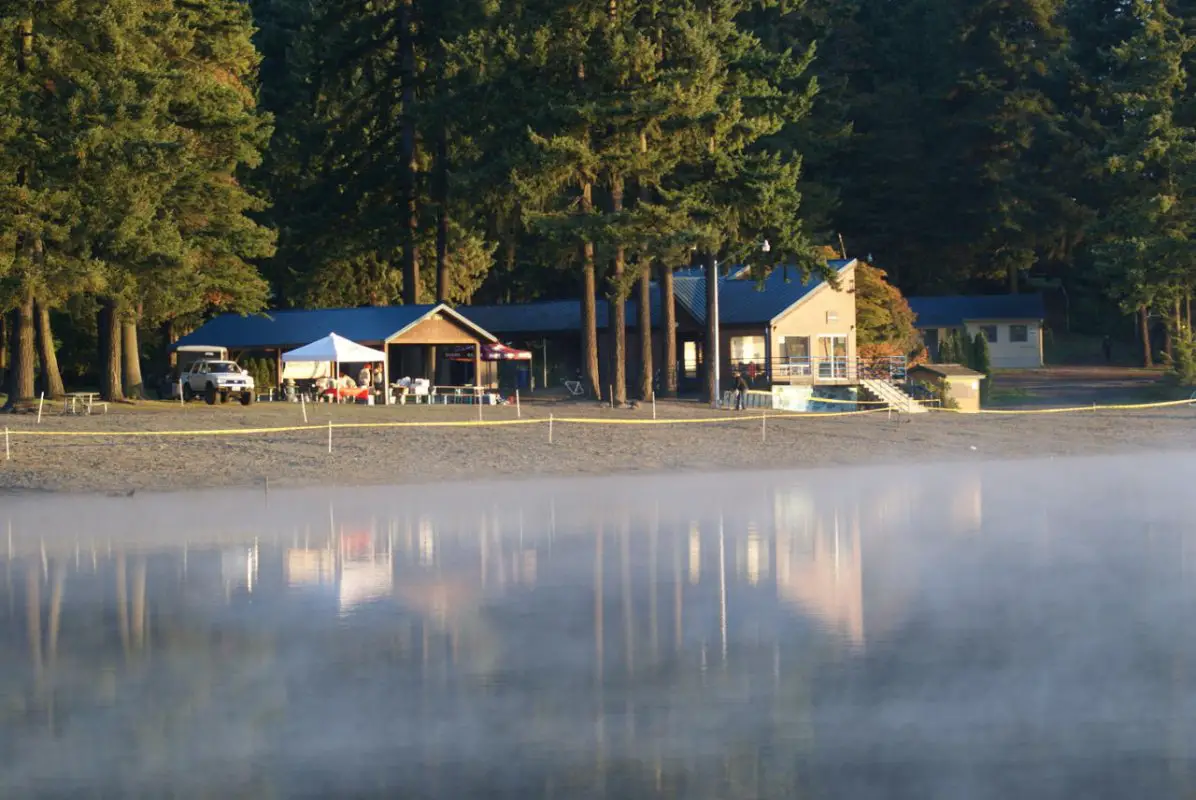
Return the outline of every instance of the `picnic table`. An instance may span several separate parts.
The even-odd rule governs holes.
[[[78,391],[67,393],[64,398],[64,407],[63,412],[69,414],[77,414],[84,413],[90,415],[95,406],[102,406],[104,413],[108,412],[108,403],[100,401],[98,392]]]

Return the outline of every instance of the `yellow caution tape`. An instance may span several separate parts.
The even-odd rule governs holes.
[[[573,417],[534,418],[510,420],[428,421],[311,424],[287,426],[200,430],[119,431],[73,431],[8,429],[4,432],[10,437],[119,438],[148,437],[188,437],[258,435],[293,432],[324,432],[328,430],[404,428],[464,428],[544,425],[549,423],[585,425],[664,425],[721,424],[769,419],[776,420],[795,418],[826,418],[861,416],[900,410],[886,407],[840,412],[819,412],[729,413],[719,416],[694,418],[624,419]],[[930,411],[964,414],[1015,415],[1082,413],[1123,410],[1130,411],[1196,405],[1196,401],[1186,399],[1142,404],[1120,404],[1034,409],[983,409],[978,412],[925,406]]]
[[[964,414],[1013,415],[1055,414],[1066,413],[1089,413],[1107,411],[1123,410],[1127,411],[1156,409],[1186,405],[1196,405],[1194,401],[1187,399],[1181,400],[1134,404],[1115,404],[1047,408],[1037,409],[981,409],[977,411],[964,411],[959,409],[935,407],[928,407],[928,410]]]

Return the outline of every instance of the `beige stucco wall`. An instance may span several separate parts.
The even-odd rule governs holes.
[[[989,348],[993,368],[1037,368],[1043,366],[1042,334],[1041,323],[1036,320],[969,320],[966,325],[969,338],[974,338],[982,326],[997,326],[997,343],[989,342]],[[1027,341],[1022,343],[1010,342],[1010,325],[1025,324],[1028,329]]]
[[[841,272],[839,288],[835,289],[828,285],[815,290],[774,322],[771,334],[771,355],[774,361],[784,357],[784,337],[807,336],[811,338],[810,351],[813,356],[821,355],[817,340],[819,334],[843,335],[847,337],[847,357],[852,364],[857,357],[856,338],[855,270],[852,265]],[[832,322],[828,322],[828,312],[832,312],[838,317]]]
[[[976,412],[980,410],[980,378],[970,378],[953,377],[945,379],[950,388],[951,396],[955,401],[960,411],[965,412]]]

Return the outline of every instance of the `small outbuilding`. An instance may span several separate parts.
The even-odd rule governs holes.
[[[982,373],[960,365],[950,364],[921,364],[908,369],[907,375],[909,381],[926,385],[941,396],[944,389],[959,411],[974,413],[981,410],[981,382],[987,377]]]
[[[915,327],[922,333],[930,358],[937,358],[939,345],[953,331],[962,331],[971,342],[979,333],[988,341],[992,366],[999,369],[1025,369],[1042,367],[1044,362],[1043,341],[1045,303],[1042,294],[923,297],[907,297],[911,309],[916,315]]]

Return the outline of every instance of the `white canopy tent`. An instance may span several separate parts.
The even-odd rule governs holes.
[[[373,349],[354,342],[333,332],[327,336],[309,344],[282,354],[281,359],[284,365],[297,364],[311,364],[330,365],[333,379],[339,376],[339,365],[343,363],[370,363],[381,362],[384,366],[384,371],[388,373],[387,355],[382,351]],[[305,369],[304,377],[308,376]]]

